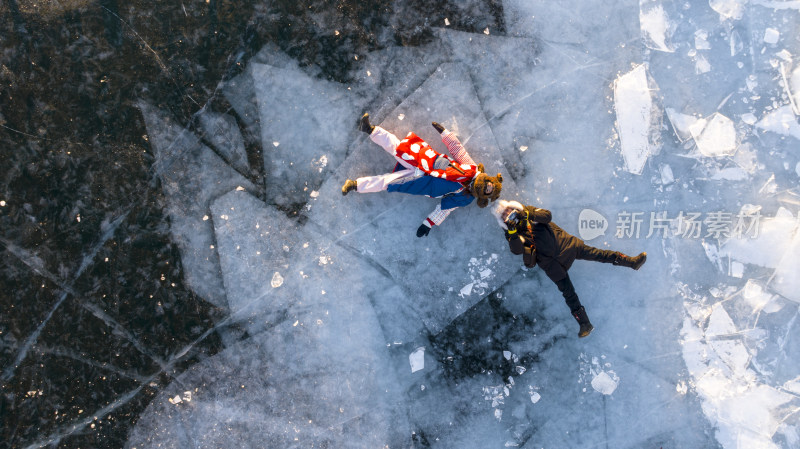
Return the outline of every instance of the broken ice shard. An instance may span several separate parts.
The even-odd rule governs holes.
[[[593,378],[591,382],[592,387],[597,391],[605,395],[609,395],[613,393],[616,389],[618,385],[618,380],[616,380],[610,376],[604,371],[601,371],[598,375]]]
[[[671,42],[671,38],[676,28],[676,23],[669,20],[669,15],[665,6],[669,6],[672,2],[668,0],[640,0],[640,11],[639,15],[642,40],[648,48],[665,52],[675,52],[675,47]]]
[[[411,367],[411,372],[413,373],[418,371],[424,369],[424,359],[425,347],[419,347],[413,352],[409,356],[409,360]]]
[[[695,124],[690,127],[690,131],[697,145],[698,149],[704,156],[713,157],[729,156],[735,153],[737,146],[737,137],[734,123],[727,117],[719,113],[715,113],[708,119],[704,119],[698,120]]]
[[[634,69],[618,78],[614,83],[615,109],[622,153],[625,163],[625,170],[634,174],[641,174],[648,157],[657,153],[661,146],[659,141],[661,116],[660,110],[654,107],[653,96],[650,88],[647,73],[644,65],[638,65]]]
[[[774,110],[764,116],[756,125],[759,128],[783,135],[790,136],[800,139],[800,127],[794,114],[791,107],[787,105]]]
[[[742,18],[745,4],[748,0],[709,0],[709,6],[715,11],[721,15],[721,19],[731,19],[738,20]]]

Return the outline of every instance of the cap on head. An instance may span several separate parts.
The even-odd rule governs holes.
[[[522,204],[516,201],[507,201],[502,199],[496,202],[498,203],[492,208],[492,213],[495,217],[499,226],[504,229],[508,229],[504,219],[505,217],[505,213],[510,210],[513,211],[523,211],[523,208]]]
[[[477,198],[477,203],[479,207],[483,208],[487,206],[490,200],[494,201],[498,199],[502,189],[502,184],[503,178],[501,173],[498,173],[494,178],[484,173],[479,173],[475,178],[473,183],[472,190],[473,195]]]

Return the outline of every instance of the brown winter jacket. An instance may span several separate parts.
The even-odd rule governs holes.
[[[550,211],[532,206],[524,206],[524,210],[519,214],[522,218],[516,233],[505,233],[512,254],[522,254],[526,266],[532,267],[538,264],[552,281],[557,282],[565,278],[567,271],[575,260],[579,250],[584,244],[582,240],[568,233],[551,221],[552,216]],[[535,246],[535,260],[530,260],[531,246]]]

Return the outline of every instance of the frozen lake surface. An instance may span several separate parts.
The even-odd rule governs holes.
[[[239,447],[628,448],[791,448],[800,446],[800,343],[797,324],[800,301],[800,5],[797,1],[715,0],[696,2],[649,0],[610,2],[504,0],[500,2],[472,1],[438,11],[429,19],[426,40],[405,46],[380,37],[391,25],[371,30],[383,44],[353,55],[346,81],[332,81],[275,45],[265,45],[236,77],[220,81],[218,89],[230,108],[208,102],[194,116],[191,126],[149,101],[138,101],[154,156],[153,171],[163,190],[171,240],[178,248],[186,286],[201,299],[223,310],[220,318],[194,341],[218,334],[221,350],[178,373],[155,395],[129,432],[127,448]],[[511,253],[491,213],[473,204],[455,211],[426,237],[416,238],[415,230],[439,200],[396,193],[340,194],[345,179],[391,172],[395,161],[357,129],[357,119],[367,111],[375,123],[401,137],[413,131],[441,152],[447,151],[430,123],[435,120],[456,133],[474,160],[505,176],[501,198],[549,209],[555,223],[593,246],[634,254],[647,250],[649,260],[640,271],[578,260],[569,273],[596,330],[589,337],[577,339],[578,327],[555,286],[539,268],[528,269]],[[493,17],[483,29],[453,26],[447,12],[456,17]],[[80,419],[35,443],[45,444],[91,424]],[[395,5],[387,21],[406,24],[397,17],[426,13],[410,5]],[[319,27],[338,37],[335,21],[322,14]],[[36,256],[8,242],[6,248],[33,264]],[[255,137],[258,157],[248,157],[247,136]],[[14,363],[7,364],[3,376],[14,377]],[[167,371],[173,359],[156,357]]]

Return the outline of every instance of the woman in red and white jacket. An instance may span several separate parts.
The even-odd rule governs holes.
[[[380,175],[361,177],[355,180],[347,179],[342,188],[343,195],[355,190],[359,193],[370,193],[386,191],[428,196],[434,198],[442,198],[440,204],[431,212],[418,229],[416,235],[420,237],[426,236],[434,225],[440,225],[455,208],[469,205],[476,197],[478,206],[482,208],[487,206],[490,200],[495,201],[500,195],[503,177],[500,173],[493,177],[486,175],[482,164],[476,164],[453,133],[434,121],[432,126],[441,134],[442,140],[451,155],[440,154],[412,131],[402,140],[380,126],[370,125],[368,113],[360,118],[360,130],[370,135],[370,139],[394,157],[397,163],[393,172]]]

